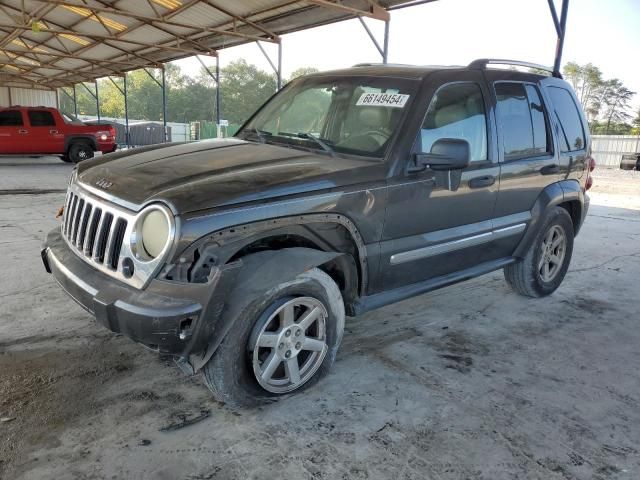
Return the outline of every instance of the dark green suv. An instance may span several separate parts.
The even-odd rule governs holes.
[[[586,216],[592,167],[587,123],[571,88],[563,79],[537,74],[487,68],[490,60],[479,60],[466,67],[432,67],[365,65],[297,78],[272,98],[249,119],[234,138],[185,144],[167,144],[112,154],[80,163],[70,181],[62,225],[49,233],[42,255],[45,265],[69,295],[107,327],[164,354],[173,354],[182,368],[191,373],[201,372],[218,399],[246,406],[306,387],[326,373],[334,361],[343,334],[345,314],[350,316],[499,269],[516,292],[533,297],[544,297],[559,287],[569,266],[574,239]]]

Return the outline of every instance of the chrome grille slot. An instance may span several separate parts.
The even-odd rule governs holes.
[[[104,263],[104,259],[105,253],[107,246],[107,241],[110,235],[110,231],[113,219],[113,215],[107,211],[103,217],[98,228],[96,242],[93,257],[93,259],[99,263]]]
[[[86,235],[87,227],[90,215],[92,210],[92,206],[89,202],[85,202],[85,205],[82,214],[80,225],[80,229],[78,233],[76,244],[77,248],[83,248],[84,242]]]
[[[113,270],[117,269],[120,254],[125,233],[126,232],[127,222],[124,218],[118,218],[116,222],[115,226],[113,230],[113,237],[110,242],[110,251],[108,257],[108,264]]]
[[[91,218],[89,222],[88,231],[86,235],[85,240],[83,247],[83,252],[85,256],[91,256],[94,246],[97,229],[101,218],[102,212],[100,208],[94,207]]]

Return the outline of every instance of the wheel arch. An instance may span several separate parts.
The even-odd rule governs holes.
[[[97,141],[95,137],[89,135],[79,134],[73,134],[65,137],[64,144],[64,148],[65,154],[68,154],[70,148],[72,144],[81,142],[85,142],[89,144],[94,151],[97,151],[98,149]]]
[[[516,248],[514,252],[513,256],[520,258],[524,257],[531,244],[534,240],[546,213],[552,208],[558,206],[565,209],[571,217],[574,228],[574,237],[578,233],[584,218],[584,194],[578,181],[576,180],[564,180],[547,186],[539,195],[531,210],[531,220],[525,234]]]
[[[179,255],[182,263],[176,261],[170,274],[174,279],[189,282],[201,282],[206,280],[212,266],[223,267],[252,254],[268,250],[277,252],[284,249],[299,248],[336,253],[335,258],[317,266],[334,279],[340,288],[349,314],[353,314],[350,307],[366,291],[368,280],[366,249],[362,238],[354,223],[342,214],[311,214],[291,217],[285,217],[238,225],[214,232],[201,238]]]

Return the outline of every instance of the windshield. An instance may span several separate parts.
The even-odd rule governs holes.
[[[245,139],[316,149],[330,154],[339,153],[382,158],[412,99],[417,83],[407,79],[359,77],[311,77],[290,84],[258,112],[244,127],[238,135]]]
[[[74,116],[65,112],[61,112],[63,118],[65,122],[65,123],[75,125],[84,125],[84,123]]]

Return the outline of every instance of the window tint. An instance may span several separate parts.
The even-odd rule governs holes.
[[[55,126],[55,121],[53,116],[51,112],[47,111],[30,110],[28,113],[29,121],[32,127],[47,126]]]
[[[517,158],[536,156],[550,152],[547,131],[547,122],[543,105],[536,87],[519,83],[496,83],[495,87],[497,98],[497,113],[501,129],[506,160]]]
[[[585,140],[582,122],[576,105],[571,95],[567,90],[557,87],[548,87],[547,91],[550,95],[557,118],[560,124],[561,130],[560,139],[561,151],[565,152],[584,149],[585,144]]]
[[[438,140],[444,138],[451,138],[467,140],[470,146],[470,161],[481,161],[487,159],[487,134],[485,108],[481,91],[477,84],[467,83],[447,85],[438,90],[432,99],[422,126],[420,136],[421,145],[420,152],[430,152],[433,144]]]
[[[538,91],[536,87],[532,85],[525,85],[526,92],[528,97],[532,123],[533,137],[533,148],[536,153],[541,153],[551,152],[551,148],[548,148],[549,144],[547,134],[547,123],[543,104]]]
[[[20,111],[0,111],[0,126],[22,126],[23,124],[21,113]]]

